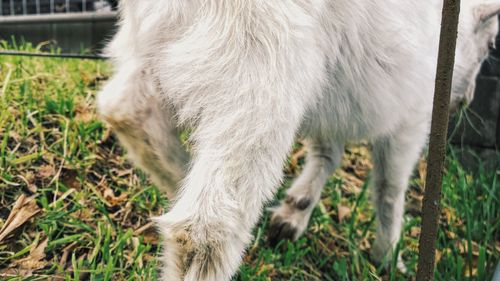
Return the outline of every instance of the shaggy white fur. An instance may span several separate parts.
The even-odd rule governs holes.
[[[155,183],[175,199],[171,211],[156,220],[164,235],[163,281],[228,281],[238,268],[244,249],[251,239],[251,230],[260,217],[264,203],[272,197],[281,180],[283,163],[297,134],[307,139],[310,150],[304,171],[288,192],[288,198],[273,212],[270,239],[297,238],[303,233],[326,179],[338,165],[345,141],[367,138],[373,141],[375,166],[372,183],[378,221],[377,238],[373,246],[373,257],[380,262],[389,257],[400,235],[405,190],[414,165],[426,141],[430,123],[442,0],[378,0],[374,1],[330,0],[287,0],[279,1],[257,0],[121,0],[120,5],[121,21],[119,31],[109,46],[108,54],[114,58],[115,74],[98,96],[98,105],[102,116],[112,125],[134,161],[151,174]],[[472,95],[475,77],[497,30],[496,15],[500,8],[499,4],[476,0],[463,0],[453,91],[453,103]],[[191,128],[192,160],[187,167],[188,156],[177,137],[177,125]],[[175,186],[184,176],[184,171],[188,171],[178,191]]]

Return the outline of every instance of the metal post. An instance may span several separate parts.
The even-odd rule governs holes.
[[[4,1],[0,0],[0,16],[3,16],[3,2]]]
[[[15,15],[14,5],[14,1],[12,0],[9,1],[10,5],[10,13],[11,15]]]
[[[66,13],[69,13],[70,11],[70,0],[66,0]]]
[[[500,261],[497,265],[495,273],[493,277],[492,281],[499,281],[500,279]]]
[[[54,0],[50,0],[50,12],[51,14],[54,13]]]
[[[22,0],[22,6],[23,14],[26,15],[27,15],[27,5],[26,0]]]
[[[85,12],[86,12],[86,4],[87,6],[86,0],[82,0],[82,11]]]
[[[432,281],[434,276],[436,241],[439,227],[440,205],[443,172],[446,148],[446,140],[449,116],[449,107],[455,56],[460,6],[460,0],[444,0],[443,6],[440,41],[436,75],[434,101],[428,157],[427,161],[428,163],[424,197],[422,209],[422,229],[419,244],[419,254],[418,267],[416,281]]]
[[[41,14],[41,12],[40,1],[38,0],[36,0],[36,12],[37,14]]]

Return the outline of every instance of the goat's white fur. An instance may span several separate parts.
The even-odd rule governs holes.
[[[109,46],[116,72],[97,98],[101,114],[114,128],[134,161],[150,173],[155,183],[176,198],[171,211],[156,220],[164,235],[163,280],[214,281],[228,280],[236,272],[245,248],[251,239],[251,230],[259,218],[264,203],[272,197],[282,178],[282,166],[297,133],[308,140],[310,150],[304,171],[288,192],[288,199],[273,211],[271,236],[296,238],[303,233],[325,180],[338,165],[345,141],[368,138],[374,143],[373,197],[378,215],[377,238],[372,251],[378,262],[389,256],[400,235],[405,190],[414,165],[426,141],[430,122],[441,9],[441,0],[410,1],[294,0],[275,1],[255,0],[122,0],[120,5],[121,21],[119,31]],[[496,19],[492,17],[499,9],[498,5],[475,0],[463,0],[453,91],[453,103],[472,93],[476,74],[496,31]],[[187,170],[187,155],[177,137],[177,125],[190,127],[193,158]],[[178,192],[174,186],[183,176],[184,167],[188,172]]]

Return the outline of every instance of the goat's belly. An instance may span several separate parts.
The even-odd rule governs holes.
[[[317,102],[307,112],[302,125],[301,133],[305,136],[339,141],[366,139],[372,139],[393,133],[402,126],[412,125],[416,122],[429,122],[432,106],[432,81],[431,76],[413,75],[402,76],[385,74],[375,71],[368,71],[369,75],[364,75],[353,80],[345,79],[342,74],[337,72],[323,89],[323,93]]]
[[[337,93],[326,97],[319,101],[316,105],[307,112],[301,128],[300,134],[306,137],[318,138],[326,140],[338,141],[342,141],[377,138],[382,135],[386,135],[395,130],[405,117],[399,112],[392,110],[385,106],[372,105],[368,104],[369,100],[363,101],[359,101],[347,93]]]
[[[307,136],[340,141],[367,139],[372,139],[391,134],[403,126],[413,125],[420,122],[429,122],[432,108],[433,68],[432,64],[422,62],[429,61],[426,57],[408,53],[394,60],[394,64],[388,66],[380,65],[376,57],[365,56],[362,62],[347,58],[345,62],[339,66],[335,65],[329,69],[329,80],[323,88],[322,94],[315,104],[307,112],[302,128],[302,134]],[[348,70],[345,66],[353,68]]]

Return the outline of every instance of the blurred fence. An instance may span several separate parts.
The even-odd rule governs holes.
[[[488,58],[483,64],[480,72],[477,78],[474,99],[470,105],[452,118],[449,129],[450,141],[456,149],[457,155],[465,167],[471,170],[476,170],[481,166],[487,170],[500,171],[500,33],[496,39],[496,43],[497,49],[491,52]]]
[[[483,65],[481,71],[476,80],[476,87],[474,99],[468,107],[453,117],[449,127],[450,141],[456,149],[455,151],[464,166],[471,170],[476,170],[480,167],[487,169],[487,170],[500,171],[500,67],[500,57],[492,55]]]
[[[1,0],[0,11],[0,16],[10,16],[23,15],[64,13],[77,12],[83,12],[105,10],[109,11],[117,7],[117,1],[91,0]]]
[[[117,1],[91,0],[0,0],[0,40],[5,40],[15,44],[21,42],[30,42],[36,45],[43,42],[46,49],[53,48],[59,48],[64,52],[80,54],[81,53],[98,53],[104,45],[104,42],[114,34],[116,18],[116,7]]]

